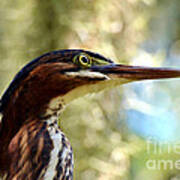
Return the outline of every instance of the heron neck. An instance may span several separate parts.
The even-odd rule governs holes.
[[[12,104],[9,105],[7,109],[2,116],[2,126],[0,126],[0,135],[1,133],[0,140],[0,145],[5,147],[4,149],[6,148],[10,141],[14,136],[21,128],[23,125],[33,121],[40,122],[36,124],[38,125],[41,122],[47,122],[47,124],[58,126],[58,118],[60,114],[60,113],[64,108],[65,104],[61,98],[55,98],[51,100],[50,99],[49,103],[43,105],[42,107],[38,106],[32,106],[32,103],[31,105],[29,100],[29,102],[20,101],[23,102],[15,106]]]

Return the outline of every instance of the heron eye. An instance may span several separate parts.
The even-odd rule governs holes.
[[[81,65],[86,65],[84,66],[90,65],[90,61],[86,56],[82,55],[80,56],[79,57],[79,61]]]
[[[83,54],[84,55],[80,55],[75,57],[75,61],[74,62],[79,65],[85,67],[90,67],[92,64],[92,60],[90,58]]]

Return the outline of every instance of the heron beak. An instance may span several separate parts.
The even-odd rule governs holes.
[[[94,71],[102,73],[106,75],[111,79],[125,79],[130,81],[147,80],[156,79],[175,78],[180,78],[180,70],[176,69],[166,68],[159,68],[135,66],[131,66],[116,64],[109,64],[111,65],[101,66],[96,66],[92,68],[92,71]]]

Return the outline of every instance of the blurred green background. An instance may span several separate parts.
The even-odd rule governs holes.
[[[101,0],[68,0],[64,1],[60,0],[51,0],[47,1],[33,0],[29,1],[19,0],[8,1],[2,0],[0,7],[0,92],[2,94],[18,70],[31,60],[44,53],[54,50],[69,48],[83,48],[100,53],[120,63],[149,66],[164,66],[180,68],[180,0],[113,0],[109,1]],[[60,124],[72,144],[75,156],[75,169],[74,178],[78,180],[148,180],[152,179],[157,180],[176,180],[180,179],[180,152],[180,120],[179,94],[180,88],[180,80],[163,81],[134,83],[96,94],[92,94],[74,101],[62,114],[60,118]],[[163,163],[159,165],[160,160],[168,161],[174,164],[169,164],[165,167]],[[179,151],[175,151],[175,144],[177,147]]]

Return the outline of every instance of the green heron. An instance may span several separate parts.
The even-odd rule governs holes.
[[[0,103],[0,113],[1,117],[0,132],[0,173],[5,180],[73,180],[73,155],[71,145],[59,127],[57,122],[59,114],[66,105],[76,98],[92,92],[97,92],[108,87],[112,87],[126,83],[140,80],[170,78],[180,77],[180,70],[176,70],[164,68],[154,68],[131,66],[116,64],[112,61],[98,54],[89,51],[81,50],[60,50],[42,55],[25,66],[16,76],[2,97]]]

